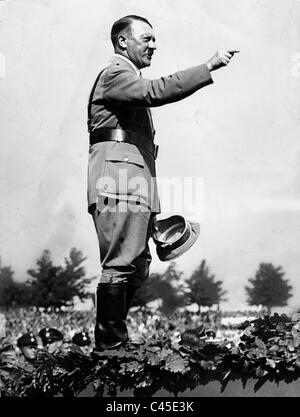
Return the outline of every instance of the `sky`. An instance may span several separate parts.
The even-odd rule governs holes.
[[[0,219],[0,253],[2,265],[11,265],[19,282],[27,278],[26,272],[45,249],[50,249],[55,263],[61,263],[74,245],[88,257],[85,264],[88,275],[100,275],[98,243],[92,220],[87,211],[86,186],[87,182],[88,138],[86,126],[86,109],[88,96],[96,76],[113,54],[109,34],[113,22],[124,15],[135,14],[145,16],[153,25],[157,41],[157,49],[150,68],[143,70],[143,77],[155,78],[206,62],[217,50],[232,49],[240,50],[227,67],[212,73],[214,83],[180,102],[153,109],[153,117],[156,129],[156,142],[160,146],[157,167],[157,177],[201,179],[201,211],[193,210],[186,204],[165,210],[167,199],[161,194],[162,218],[176,213],[201,223],[200,237],[193,247],[175,262],[187,278],[204,258],[228,293],[223,308],[234,309],[246,307],[245,286],[249,278],[254,276],[260,262],[269,262],[282,267],[293,288],[288,310],[300,308],[300,260],[299,251],[300,229],[300,146],[299,142],[300,124],[300,0],[165,0],[0,0],[0,188],[1,196]],[[152,271],[164,271],[168,265],[159,261],[151,244],[153,254]]]

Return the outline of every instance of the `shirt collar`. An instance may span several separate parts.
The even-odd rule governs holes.
[[[135,65],[135,64],[126,57],[120,54],[116,53],[115,54],[114,52],[113,57],[117,57],[122,59],[126,61],[127,63],[131,65],[131,66],[135,71],[139,77],[141,76],[141,72]]]

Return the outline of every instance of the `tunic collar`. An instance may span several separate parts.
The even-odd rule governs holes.
[[[140,78],[141,74],[141,71],[137,68],[133,62],[126,57],[120,54],[116,53],[115,54],[114,52],[113,57],[117,57],[122,59],[126,61],[127,63],[131,65],[131,66],[135,71]]]

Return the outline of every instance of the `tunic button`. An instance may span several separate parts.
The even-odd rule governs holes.
[[[127,162],[128,162],[129,158],[128,160],[128,157],[124,157],[124,161]]]

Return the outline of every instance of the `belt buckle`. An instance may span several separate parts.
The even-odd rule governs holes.
[[[121,132],[118,131],[116,132],[115,141],[119,142],[123,141],[122,140]]]
[[[121,129],[116,129],[116,132],[114,140],[120,143],[121,142],[127,141],[126,140],[126,136],[125,132]]]
[[[159,145],[154,144],[154,159],[156,159],[158,154]]]

